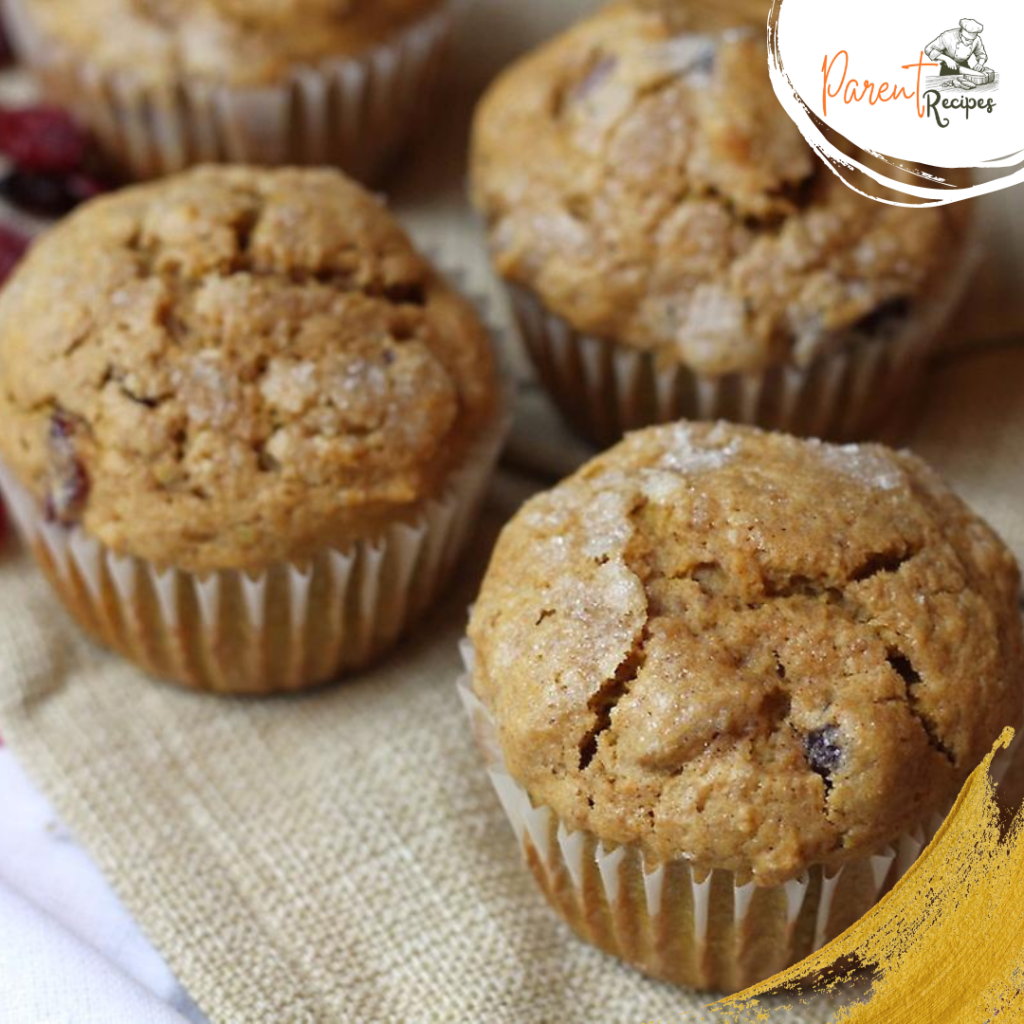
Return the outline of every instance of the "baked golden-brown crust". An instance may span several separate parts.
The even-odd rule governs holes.
[[[126,71],[138,80],[172,82],[182,76],[241,85],[269,84],[280,80],[293,66],[332,57],[357,55],[392,36],[397,31],[440,6],[443,0],[88,0],[22,0],[38,28],[50,38],[84,55],[104,69]]]
[[[255,567],[378,534],[381,525],[414,516],[424,500],[437,495],[497,406],[490,342],[475,313],[428,265],[379,201],[336,171],[262,170],[208,167],[91,202],[39,240],[0,297],[0,456],[57,520],[76,522],[114,551],[192,571]]]
[[[481,103],[475,120],[472,160],[473,201],[486,218],[494,261],[501,276],[536,293],[546,307],[579,330],[647,351],[707,375],[755,371],[789,362],[802,366],[835,347],[893,328],[943,290],[964,250],[964,210],[894,208],[855,194],[824,167],[776,98],[766,68],[763,20],[758,28],[720,27],[737,13],[729,4],[715,17],[684,4],[613,4],[508,69]]]
[[[872,445],[838,447],[735,426],[678,424],[634,434],[554,489],[531,500],[504,530],[471,618],[476,690],[496,720],[507,768],[537,802],[550,806],[571,829],[587,829],[606,843],[639,843],[655,861],[685,856],[701,868],[725,868],[769,886],[797,876],[811,864],[833,865],[870,854],[944,807],[1005,726],[1021,720],[1024,677],[1018,569],[1006,546],[917,457]]]

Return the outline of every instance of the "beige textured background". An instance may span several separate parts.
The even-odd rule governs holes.
[[[543,400],[526,384],[512,457],[518,473],[504,472],[459,589],[393,660],[371,674],[306,698],[255,703],[219,701],[152,683],[82,639],[19,551],[8,544],[0,558],[0,731],[205,1012],[216,1022],[368,1021],[609,1022],[676,1021],[703,1000],[643,978],[578,942],[552,916],[519,862],[513,839],[472,747],[453,684],[459,668],[456,646],[494,532],[527,493],[581,454],[572,442],[562,443]],[[938,364],[908,441],[939,466],[1024,557],[1024,344],[1024,295],[1024,188],[983,200],[990,254],[969,307],[950,333],[951,351]],[[462,202],[465,113],[494,68],[589,4],[564,0],[496,0],[482,3],[466,22],[451,68],[446,117],[395,184],[394,205],[422,242],[437,250],[445,264],[463,266],[477,289],[490,288],[483,250]],[[786,1017],[795,1024],[827,1020],[829,1005],[822,1003]]]

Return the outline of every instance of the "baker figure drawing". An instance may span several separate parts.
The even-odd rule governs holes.
[[[942,33],[926,47],[925,51],[929,59],[940,64],[940,75],[945,76],[958,75],[986,68],[988,56],[981,37],[984,27],[980,22],[966,18],[960,21],[959,26]]]

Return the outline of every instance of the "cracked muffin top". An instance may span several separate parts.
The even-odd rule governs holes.
[[[739,427],[679,424],[638,432],[523,508],[500,538],[471,620],[475,690],[494,717],[508,770],[536,802],[550,806],[571,829],[587,829],[607,843],[637,843],[656,861],[686,856],[700,868],[725,868],[768,886],[796,877],[812,864],[833,865],[871,853],[945,807],[1006,726],[1021,720],[1024,679],[1018,569],[1007,547],[917,457],[878,446],[834,446]]]
[[[278,81],[294,65],[359,54],[441,5],[444,0],[88,0],[19,0],[42,32],[108,69],[125,71],[150,81],[172,81],[181,75],[251,85]]]
[[[722,21],[737,17],[734,4],[715,15],[681,4],[613,4],[508,69],[483,100],[476,115],[472,151],[473,201],[486,220],[493,260],[504,279],[529,291],[576,329],[681,363],[704,375],[755,371],[787,363],[807,366],[817,355],[865,337],[891,337],[956,275],[966,221],[962,203],[933,210],[886,206],[853,192],[815,155],[776,97],[768,76],[761,5],[758,28],[722,28]]]
[[[437,494],[495,411],[496,385],[488,335],[472,310],[427,264],[379,201],[336,171],[263,170],[236,167],[201,169],[92,201],[41,238],[0,295],[0,456],[57,521],[76,522],[116,552],[193,571],[257,566],[377,534],[383,525],[415,513],[423,501]]]

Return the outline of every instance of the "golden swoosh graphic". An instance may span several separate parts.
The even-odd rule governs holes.
[[[1003,819],[989,772],[995,752],[1010,745],[1015,730],[1007,728],[984,761],[970,776],[946,820],[924,852],[898,884],[868,914],[832,942],[787,971],[707,1008],[721,1024],[785,1020],[789,1010],[777,1000],[765,1005],[761,997],[791,994],[805,1004],[808,991],[840,992],[844,984],[866,968],[873,980],[865,998],[837,1010],[833,1020],[847,1024],[1002,1024],[1024,1020],[1024,807],[1006,824]]]

